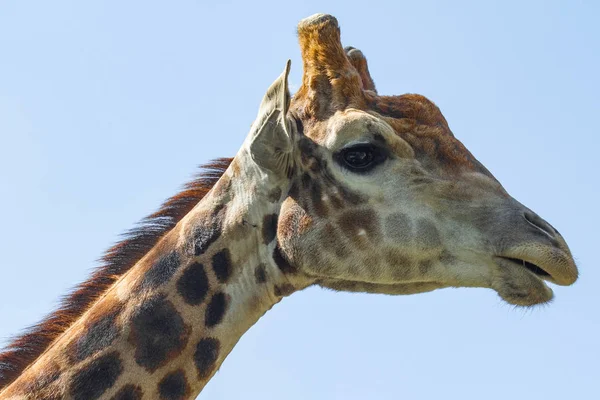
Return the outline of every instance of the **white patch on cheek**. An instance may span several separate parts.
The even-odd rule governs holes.
[[[366,230],[362,229],[359,229],[357,235],[360,236],[365,236],[366,234]]]
[[[323,195],[321,199],[323,200],[321,201],[325,201],[325,202],[329,200],[329,197],[327,195]]]

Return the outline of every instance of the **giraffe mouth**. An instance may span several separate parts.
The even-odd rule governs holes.
[[[563,249],[567,246],[555,246],[526,245],[513,248],[501,255],[497,255],[496,259],[508,266],[522,270],[526,270],[530,274],[543,281],[547,281],[560,286],[568,286],[573,284],[578,278],[578,271],[575,263],[568,249]]]
[[[547,285],[546,281],[556,283],[555,279],[548,271],[532,261],[517,257],[496,256],[497,264],[501,267],[492,283],[492,288],[506,301],[510,304],[527,307],[546,303],[552,300],[553,296],[553,290]]]
[[[531,262],[527,261],[523,259],[509,257],[499,256],[499,258],[503,259],[523,267],[531,272],[535,275],[544,280],[554,282],[552,275],[545,270],[539,266]]]

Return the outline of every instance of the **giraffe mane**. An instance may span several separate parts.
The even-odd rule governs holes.
[[[217,182],[231,163],[232,158],[220,158],[201,166],[193,180],[184,185],[182,191],[166,200],[157,211],[144,218],[133,228],[122,234],[122,240],[108,249],[100,259],[100,264],[87,280],[75,287],[70,293],[63,297],[57,309],[38,323],[26,329],[21,335],[14,338],[0,353],[0,390],[9,385],[50,346],[53,341],[64,332],[120,277],[136,264],[146,253],[152,249],[163,235],[168,232],[203,198]]]

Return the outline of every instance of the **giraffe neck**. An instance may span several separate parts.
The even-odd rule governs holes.
[[[24,371],[22,375],[0,393],[0,399],[28,399],[57,398],[89,399],[195,398],[217,370],[239,339],[258,319],[284,296],[308,285],[278,253],[276,237],[277,214],[288,188],[265,180],[258,168],[240,171],[240,165],[252,165],[241,153],[208,195],[187,215],[143,258],[105,293],[85,314],[52,344],[46,352]]]

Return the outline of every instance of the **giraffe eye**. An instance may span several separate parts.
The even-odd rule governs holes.
[[[385,154],[381,149],[370,144],[361,144],[344,149],[337,155],[338,162],[348,169],[354,172],[365,172],[370,170],[385,160]]]

